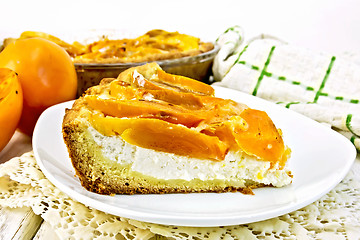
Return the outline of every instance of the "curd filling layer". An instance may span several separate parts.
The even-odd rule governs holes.
[[[223,161],[216,161],[193,158],[157,151],[136,146],[128,143],[118,136],[105,136],[89,125],[89,131],[95,142],[102,147],[102,154],[108,159],[114,161],[124,166],[129,166],[132,171],[136,172],[159,179],[169,180],[178,179],[190,181],[195,179],[199,179],[205,181],[218,179],[228,181],[237,181],[242,182],[245,180],[251,180],[258,183],[280,187],[290,184],[293,179],[289,175],[289,171],[285,168],[280,168],[277,164],[272,167],[270,162],[258,160],[255,156],[251,156],[241,151],[229,151]]]

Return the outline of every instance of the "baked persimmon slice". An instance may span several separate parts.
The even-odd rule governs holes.
[[[202,82],[186,77],[178,75],[167,73],[161,69],[161,67],[155,62],[154,62],[134,68],[127,69],[119,75],[117,79],[130,83],[132,87],[158,90],[161,89],[167,89],[180,92],[188,92],[199,95],[206,96],[214,96],[215,91],[212,86]]]
[[[209,136],[192,130],[182,125],[169,123],[158,119],[134,118],[119,118],[107,116],[102,116],[99,114],[93,114],[90,118],[94,127],[101,133],[108,136],[115,135],[119,135],[128,143],[141,147],[169,153],[172,153],[184,156],[193,157],[203,159],[210,159],[220,161],[224,159],[228,151],[228,147],[225,143],[221,141],[215,136]]]
[[[190,111],[180,106],[176,106],[169,104],[165,102],[160,102],[141,100],[137,99],[124,101],[111,98],[109,99],[103,99],[96,96],[89,95],[84,97],[85,100],[90,107],[99,111],[106,115],[121,118],[127,117],[128,118],[151,118],[160,119],[168,122],[177,124],[181,124],[188,127],[195,127],[204,119],[201,115],[197,115]]]
[[[126,100],[137,99],[141,99],[142,97],[141,91],[140,93],[137,88],[132,88],[134,87],[124,85],[124,82],[122,81],[115,80],[110,83],[110,93],[109,91],[110,96],[120,100]]]
[[[170,89],[173,87],[160,84],[154,83],[154,82],[149,80],[136,70],[135,70],[131,73],[131,77],[130,84],[134,87],[139,88],[152,89],[156,90],[165,89]]]
[[[142,99],[151,101],[152,100],[157,100],[167,102],[167,103],[177,105],[190,109],[198,110],[204,107],[201,96],[198,96],[191,93],[187,93],[174,91],[166,89],[158,89],[156,90],[152,89],[136,88],[125,86],[119,81],[113,81],[110,85],[110,96],[122,100],[127,100]]]
[[[283,156],[285,152],[285,148],[283,140],[281,134],[267,114],[263,111],[248,108],[243,111],[240,115],[246,122],[248,124],[248,128],[243,131],[234,131],[234,136],[237,143],[241,149],[250,155],[254,155],[258,157],[263,160],[271,162],[272,164],[279,163],[281,167],[285,164]]]

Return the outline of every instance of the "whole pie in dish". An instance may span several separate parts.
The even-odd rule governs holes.
[[[21,34],[19,39],[35,37],[45,38],[56,43],[64,48],[73,59],[74,63],[130,63],[149,62],[161,60],[182,58],[183,57],[195,56],[214,49],[214,44],[210,42],[202,42],[199,38],[189,35],[176,32],[169,32],[164,30],[156,29],[148,32],[136,38],[110,39],[106,36],[103,36],[98,40],[88,44],[81,43],[77,41],[70,44],[52,35],[42,32],[26,31]],[[9,38],[4,41],[4,47],[10,42],[17,40]]]
[[[252,189],[266,186],[281,187],[292,183],[292,175],[285,165],[290,156],[290,150],[284,143],[282,134],[265,112],[249,108],[245,105],[231,100],[214,97],[214,90],[211,86],[192,79],[167,73],[161,69],[157,63],[151,63],[142,66],[131,68],[121,73],[117,79],[103,79],[100,85],[88,89],[85,94],[76,101],[71,109],[67,109],[63,122],[63,135],[72,163],[83,186],[90,191],[103,194],[129,194],[215,192],[239,191],[245,193],[252,193]]]
[[[213,49],[214,45],[209,42],[201,42],[199,38],[177,32],[168,32],[164,30],[152,30],[137,38],[129,39],[111,40],[107,38],[104,38],[96,42],[87,45],[85,51],[81,54],[74,56],[74,63],[91,63],[95,62],[108,63],[127,63],[148,62],[169,59],[175,59],[184,57],[195,56]]]

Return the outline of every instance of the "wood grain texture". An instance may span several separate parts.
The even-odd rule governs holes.
[[[59,240],[59,238],[56,234],[54,230],[49,223],[48,223],[44,221],[41,225],[35,236],[34,236],[33,240]]]
[[[14,157],[18,157],[20,156],[24,153],[28,152],[32,150],[31,138],[28,136],[18,131],[17,130],[9,142],[5,147],[4,149],[0,151],[0,163],[3,163],[9,160]]]
[[[34,214],[34,213],[31,209],[27,207],[12,209],[8,208],[0,208],[0,239],[32,239],[37,232],[43,220],[40,216]]]

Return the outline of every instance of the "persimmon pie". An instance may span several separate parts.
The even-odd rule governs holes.
[[[292,175],[285,165],[290,156],[290,150],[284,143],[282,134],[265,112],[253,109],[235,101],[214,97],[214,90],[210,85],[188,78],[167,73],[154,62],[137,67],[131,68],[123,72],[116,78],[103,79],[99,85],[88,89],[84,95],[75,101],[71,109],[67,109],[63,122],[63,136],[73,165],[82,184],[87,190],[102,194],[143,194],[239,191],[243,193],[253,193],[252,189],[266,186],[281,187],[292,183]]]

